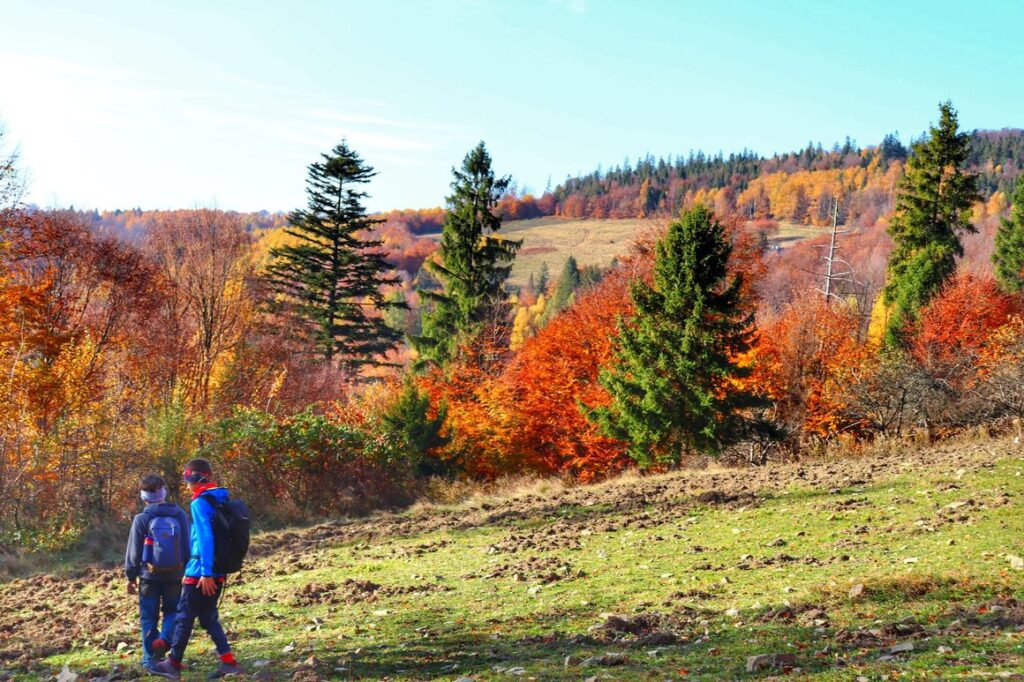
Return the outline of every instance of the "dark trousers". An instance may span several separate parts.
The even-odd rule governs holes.
[[[148,663],[152,658],[151,644],[159,637],[169,641],[173,632],[181,587],[180,579],[165,582],[142,579],[139,588],[139,606],[143,648],[143,664]],[[163,617],[161,622],[161,612]]]
[[[219,654],[223,655],[231,650],[224,630],[219,620],[218,609],[218,601],[223,588],[223,584],[217,585],[217,590],[213,596],[205,596],[197,585],[183,585],[176,618],[171,653],[173,659],[179,662],[183,661],[185,651],[193,631],[194,621],[198,618],[200,624],[210,636]]]

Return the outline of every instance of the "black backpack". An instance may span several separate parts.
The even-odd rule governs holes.
[[[240,572],[250,544],[250,522],[248,509],[243,501],[230,499],[222,504],[213,495],[203,494],[199,497],[205,500],[214,508],[213,528],[214,540],[214,573],[227,574]]]

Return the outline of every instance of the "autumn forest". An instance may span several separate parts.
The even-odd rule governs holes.
[[[563,181],[539,194],[521,190],[483,142],[456,160],[445,206],[371,213],[364,207],[374,163],[345,139],[310,162],[306,204],[289,213],[244,213],[207,208],[166,211],[43,209],[23,201],[21,164],[15,154],[0,160],[0,548],[66,548],[133,510],[136,477],[153,469],[174,480],[182,462],[200,452],[251,495],[252,510],[267,525],[404,506],[435,481],[485,481],[518,474],[548,475],[586,484],[632,468],[657,471],[716,460],[756,467],[827,451],[852,451],[883,438],[943,439],[986,424],[1021,430],[1024,396],[1024,130],[962,130],[951,103],[921,113],[923,133],[903,142],[895,133],[865,146],[852,140],[764,157],[749,151],[637,159]],[[589,219],[644,220],[629,246],[607,266],[580,266],[573,257],[553,259],[520,284],[508,280],[521,245],[508,225],[544,217],[572,226]],[[794,226],[816,227],[811,237],[783,239]]]

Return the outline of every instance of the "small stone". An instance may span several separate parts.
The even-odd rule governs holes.
[[[302,664],[303,666],[311,668],[316,668],[319,664],[319,660],[314,656],[309,656]]]
[[[271,662],[270,660],[257,660],[252,663],[253,668],[263,668],[269,666]]]
[[[78,675],[70,670],[67,664],[64,665],[61,671],[56,677],[56,682],[76,682],[78,678]]]
[[[1010,564],[1010,567],[1015,570],[1024,570],[1024,558],[1014,555],[1008,554],[1006,557]]]
[[[569,655],[565,657],[563,663],[563,667],[567,670],[571,668],[577,667],[581,664],[582,660],[578,657],[574,655]]]
[[[865,584],[855,584],[849,591],[849,597],[852,599],[859,599],[864,595],[865,591]]]
[[[914,643],[910,641],[891,646],[888,652],[893,655],[903,653],[908,653],[914,651]]]
[[[296,646],[294,641],[292,641],[282,649],[283,654],[284,653],[290,653],[294,651],[295,651]]]
[[[118,652],[121,652],[128,648],[128,643],[123,641],[119,641],[116,646],[115,650]]]
[[[937,652],[943,654],[948,653],[952,653],[953,649],[949,647],[942,645],[941,645],[937,648]]]
[[[516,666],[505,671],[504,670],[505,674],[515,676],[521,676],[526,674],[526,669],[520,666]]]
[[[598,664],[604,666],[616,666],[625,664],[627,661],[626,655],[621,653],[607,653],[603,656],[599,657]]]

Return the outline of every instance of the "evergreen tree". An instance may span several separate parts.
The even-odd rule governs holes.
[[[505,323],[510,311],[505,284],[521,242],[499,238],[495,234],[500,228],[501,218],[493,213],[498,200],[509,186],[510,178],[496,178],[491,166],[491,158],[482,142],[467,154],[460,169],[453,169],[452,193],[447,199],[447,210],[437,260],[429,261],[428,267],[443,283],[443,291],[419,290],[427,305],[424,309],[422,335],[411,340],[423,361],[442,364],[453,358],[460,342],[476,333],[487,323]]]
[[[271,263],[267,269],[268,281],[275,296],[272,305],[286,313],[292,322],[288,331],[330,362],[337,360],[347,365],[380,364],[379,356],[396,345],[402,334],[387,325],[381,313],[396,307],[405,307],[404,302],[385,299],[382,286],[399,283],[398,278],[385,274],[391,270],[379,248],[383,242],[365,239],[364,232],[380,221],[369,218],[361,202],[368,195],[356,188],[366,183],[376,174],[344,140],[330,152],[309,166],[307,181],[308,208],[292,211],[286,231],[294,243],[271,249]]]
[[[579,288],[581,280],[577,262],[571,254],[564,265],[549,303],[545,311],[544,322],[550,319],[572,303],[575,291]]]
[[[1003,289],[1009,292],[1020,292],[1024,287],[1024,175],[1019,175],[1011,199],[1012,204],[1011,213],[1008,219],[1003,219],[995,237],[995,250],[992,256],[996,276]]]
[[[411,378],[407,377],[398,399],[381,417],[382,424],[386,431],[398,439],[406,450],[415,464],[419,474],[424,476],[444,473],[445,465],[434,453],[440,448],[448,444],[450,439],[443,434],[443,428],[447,415],[447,406],[443,403],[438,406],[435,416],[430,417],[430,400],[428,395],[420,391]]]
[[[750,430],[741,410],[763,405],[754,395],[730,387],[731,381],[749,375],[749,369],[738,367],[734,359],[750,348],[753,318],[740,307],[741,276],[727,280],[727,264],[732,247],[708,208],[698,204],[669,226],[667,235],[657,244],[653,286],[638,280],[630,290],[636,313],[630,321],[621,321],[615,343],[615,359],[598,377],[613,399],[609,405],[587,413],[609,436],[628,442],[630,455],[643,466],[656,462],[677,462],[685,452],[718,453],[727,445],[744,439]]]
[[[544,261],[540,266],[536,283],[536,292],[539,293],[546,294],[550,280],[550,272],[548,264]]]
[[[395,289],[386,295],[385,300],[396,305],[392,305],[383,312],[384,321],[390,327],[402,333],[403,335],[411,333],[411,318],[407,301],[403,290],[399,289]]]
[[[963,255],[960,233],[976,231],[970,221],[971,206],[979,199],[976,175],[963,171],[969,151],[969,135],[958,131],[957,115],[950,102],[940,104],[940,119],[937,127],[931,127],[928,136],[914,143],[898,188],[896,210],[888,229],[895,243],[889,261],[884,299],[890,310],[884,342],[890,347],[901,346],[906,325],[916,319],[918,312],[933,296],[955,270],[957,256]]]

